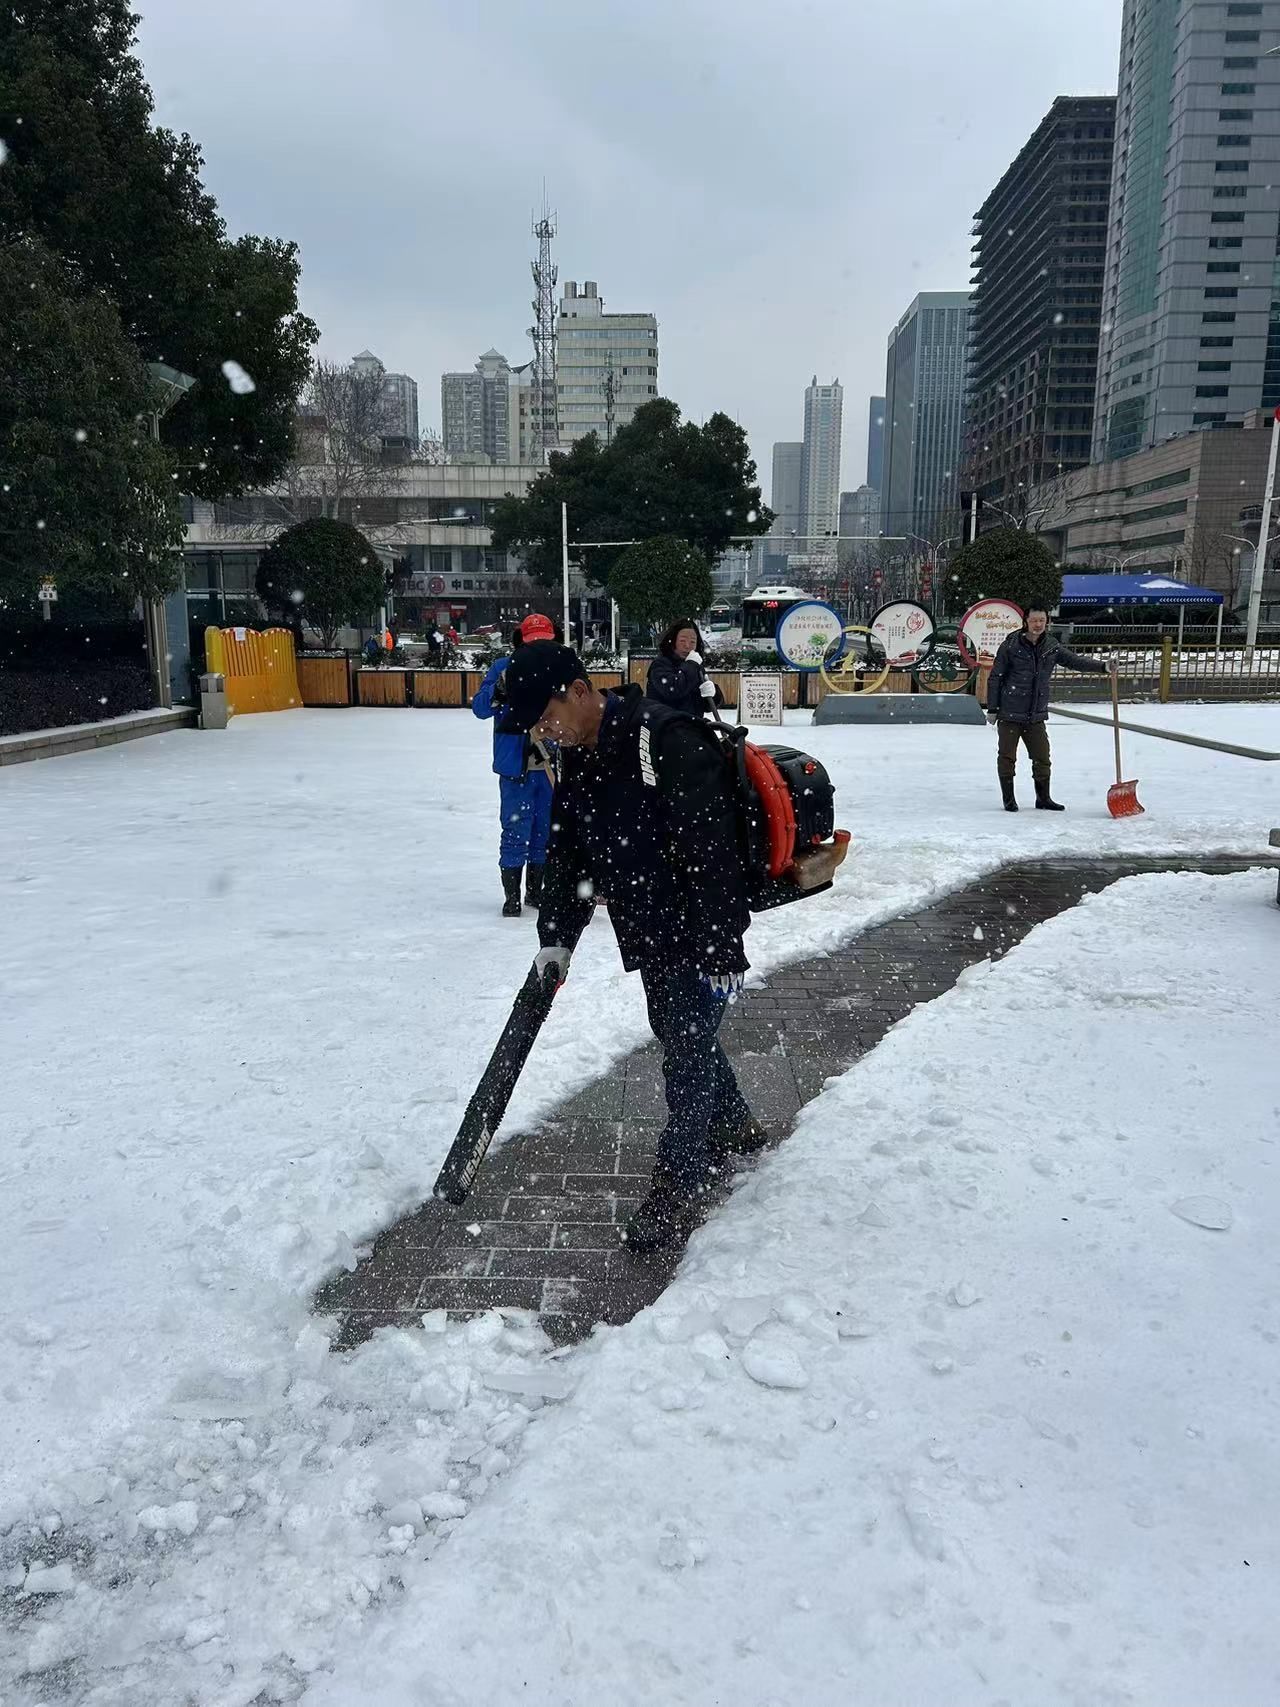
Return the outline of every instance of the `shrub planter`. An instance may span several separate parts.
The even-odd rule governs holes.
[[[346,655],[324,655],[300,654],[297,660],[297,671],[300,691],[304,705],[319,707],[348,707],[352,702],[350,668]]]
[[[406,677],[410,673],[403,669],[362,668],[356,672],[357,700],[361,706],[405,706],[408,702]]]

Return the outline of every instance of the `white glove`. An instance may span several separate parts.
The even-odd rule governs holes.
[[[741,973],[716,975],[702,974],[702,981],[710,993],[719,999],[727,1001],[742,992],[745,976]]]
[[[533,965],[540,983],[549,967],[556,970],[556,986],[557,990],[566,981],[572,951],[557,945],[541,948],[535,957]]]
[[[703,663],[702,656],[695,650],[687,653],[684,661],[700,667]]]
[[[702,697],[706,699],[714,700],[716,693],[716,688],[714,683],[709,680],[703,680],[700,686],[699,691]]]

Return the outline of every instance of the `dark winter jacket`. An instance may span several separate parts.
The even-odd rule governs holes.
[[[723,703],[718,689],[714,699],[701,694],[701,684],[707,677],[701,665],[675,659],[659,652],[650,665],[645,692],[646,697],[690,716],[701,717],[707,713],[713,703]]]
[[[998,651],[988,679],[986,708],[1002,720],[1023,725],[1045,721],[1048,715],[1051,678],[1056,665],[1083,672],[1106,674],[1107,664],[1071,652],[1048,630],[1036,643],[1022,630],[1005,638]]]
[[[573,947],[590,917],[594,896],[604,897],[627,971],[653,959],[693,965],[703,974],[730,974],[748,969],[742,940],[750,919],[734,782],[711,728],[643,697],[636,685],[608,697],[596,748],[561,749],[561,774],[552,805],[552,828],[538,923],[541,945]]]
[[[526,768],[526,737],[520,734],[501,734],[495,721],[492,770],[500,776],[513,777],[523,776]],[[497,719],[502,708],[495,702],[494,695],[502,676],[511,660],[508,655],[496,660],[489,668],[471,703],[473,714],[480,719]]]

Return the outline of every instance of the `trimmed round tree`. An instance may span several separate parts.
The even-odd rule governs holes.
[[[315,518],[290,527],[262,554],[257,573],[257,590],[267,607],[287,616],[294,613],[320,632],[324,647],[331,650],[341,627],[365,625],[385,600],[384,573],[373,546],[356,527],[328,518]]]
[[[609,592],[617,602],[624,616],[630,621],[662,628],[683,616],[693,616],[707,609],[712,602],[713,588],[710,567],[704,555],[686,541],[675,536],[665,535],[645,540],[627,549],[613,566],[608,579]]]
[[[986,532],[954,555],[949,566],[948,603],[961,612],[983,598],[1008,598],[1025,610],[1031,604],[1042,604],[1052,611],[1058,604],[1062,594],[1062,573],[1051,550],[1037,537],[1021,529],[1006,527]]]

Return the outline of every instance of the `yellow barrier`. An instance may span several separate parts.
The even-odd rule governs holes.
[[[301,706],[293,636],[289,631],[277,629],[259,633],[243,628],[219,629],[211,626],[205,630],[206,670],[224,676],[229,712],[240,713],[283,710]]]

